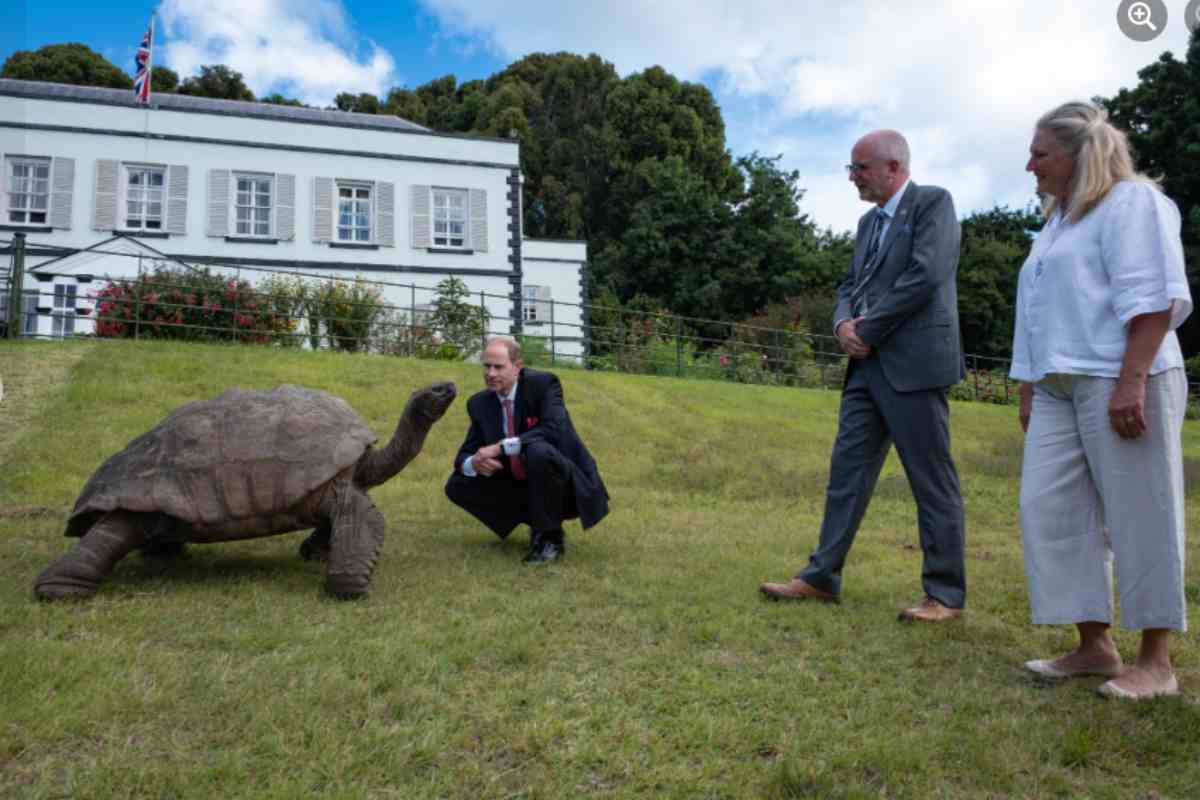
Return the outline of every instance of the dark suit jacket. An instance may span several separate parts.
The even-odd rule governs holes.
[[[961,233],[951,197],[943,188],[910,183],[898,206],[874,266],[864,280],[860,280],[872,222],[870,211],[860,219],[854,258],[846,276],[837,291],[836,321],[853,317],[852,307],[859,293],[864,293],[869,311],[857,327],[858,337],[875,348],[886,378],[895,390],[905,392],[952,386],[965,376],[958,319],[956,281]]]
[[[567,411],[559,379],[554,374],[523,367],[519,375],[514,410],[517,432],[524,449],[537,442],[544,442],[556,448],[571,465],[575,504],[583,528],[588,528],[600,521],[608,512],[608,494],[593,458],[578,436]],[[455,472],[460,471],[462,462],[483,446],[496,443],[504,437],[501,421],[501,403],[492,390],[483,390],[472,396],[467,403],[470,426],[464,442],[455,458]],[[507,459],[502,459],[506,472],[508,468]]]

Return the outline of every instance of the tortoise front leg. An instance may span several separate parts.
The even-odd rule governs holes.
[[[326,588],[329,593],[341,599],[355,599],[366,595],[383,543],[385,531],[385,520],[367,494],[352,484],[346,484],[336,490],[335,507],[331,516],[332,540],[326,572]]]
[[[88,530],[74,549],[56,560],[43,571],[34,582],[34,593],[41,600],[82,599],[95,595],[101,581],[111,572],[117,561],[144,541],[144,533],[140,515],[124,511],[115,511],[106,514]]]
[[[328,561],[332,531],[332,525],[327,521],[322,521],[307,538],[302,541],[299,547],[299,556],[306,561]]]

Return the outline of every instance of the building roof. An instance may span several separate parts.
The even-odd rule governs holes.
[[[266,103],[218,99],[152,91],[149,107],[153,109],[245,117],[352,128],[403,132],[434,133],[430,129],[392,115],[380,115],[279,105]],[[138,108],[132,90],[95,87],[0,78],[0,94],[28,98],[93,103]]]

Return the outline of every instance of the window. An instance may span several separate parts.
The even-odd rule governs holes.
[[[337,186],[338,192],[337,221],[336,239],[343,242],[368,243],[372,242],[372,189],[370,185],[356,184],[345,184],[339,182]]]
[[[56,285],[54,295],[53,336],[68,336],[73,335],[75,326],[75,312],[78,286],[74,285]]]
[[[12,224],[43,225],[48,224],[50,159],[42,159],[17,157],[7,159],[8,171],[7,223]]]
[[[551,295],[549,286],[525,285],[523,289],[522,318],[526,324],[538,325],[552,321],[551,307]]]
[[[271,237],[272,233],[273,181],[272,176],[262,175],[236,175],[235,211],[235,230],[237,235],[244,236]]]
[[[161,167],[126,166],[125,229],[159,231],[163,229],[163,208],[165,177],[165,169]]]
[[[39,292],[36,290],[27,290],[23,292],[23,323],[22,330],[24,335],[37,335],[38,331],[38,312]]]
[[[467,211],[468,192],[464,190],[441,189],[433,188],[433,243],[435,247],[466,248]]]

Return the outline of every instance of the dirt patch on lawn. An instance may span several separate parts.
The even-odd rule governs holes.
[[[63,390],[72,370],[95,345],[88,342],[44,342],[46,343],[16,344],[0,343],[0,379],[3,383],[3,397],[0,401],[0,464],[4,464],[13,445],[29,431],[31,425],[48,402]]]

